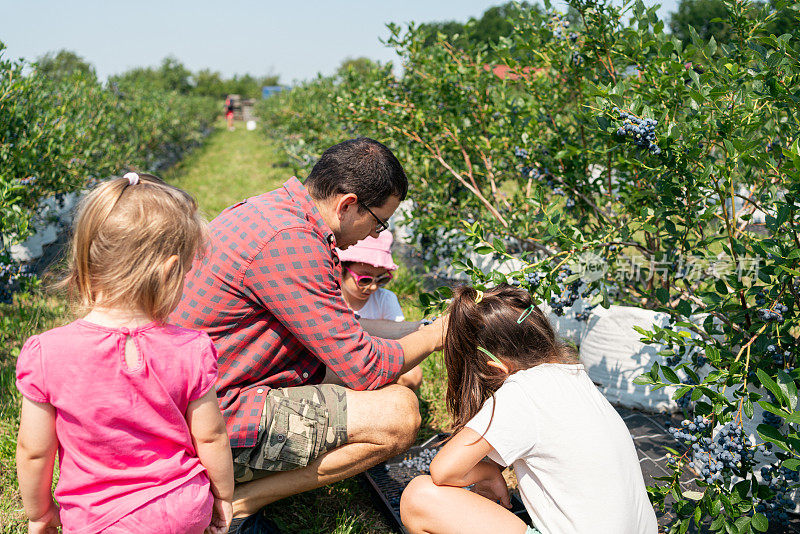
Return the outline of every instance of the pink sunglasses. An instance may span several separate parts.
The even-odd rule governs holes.
[[[345,270],[351,274],[355,279],[358,286],[364,288],[368,287],[374,283],[379,287],[386,285],[393,277],[392,273],[387,273],[376,278],[376,277],[369,275],[361,275],[346,267]]]

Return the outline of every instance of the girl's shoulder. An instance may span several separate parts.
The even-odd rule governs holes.
[[[588,377],[583,364],[579,363],[561,364],[563,363],[545,363],[530,368],[518,371],[510,375],[504,382],[502,387],[508,384],[516,384],[529,387],[533,384],[554,384],[565,380],[569,381],[573,380],[582,381]]]
[[[509,376],[509,380],[544,376],[559,375],[579,375],[585,372],[584,364],[576,362],[577,363],[543,363],[530,368],[521,370]]]
[[[142,335],[158,338],[158,342],[179,347],[191,344],[212,345],[211,339],[206,332],[185,328],[170,324],[162,323],[152,323],[133,329],[117,328],[104,326],[81,319],[77,319],[65,325],[54,328],[33,336],[28,339],[42,345],[57,346],[63,343],[78,344],[82,341],[91,343],[94,338],[116,334],[121,335],[128,335],[135,337]]]

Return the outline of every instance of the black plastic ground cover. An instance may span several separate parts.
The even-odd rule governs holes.
[[[419,456],[422,451],[430,449],[438,450],[447,435],[443,433],[432,437],[421,445],[413,447],[403,454],[394,457],[383,463],[377,465],[366,472],[365,477],[376,498],[376,500],[384,513],[390,520],[397,531],[405,533],[400,516],[399,510],[401,494],[410,481],[415,477],[422,474],[428,474],[428,471],[421,471],[414,467],[406,467],[402,461]],[[531,524],[530,519],[521,501],[517,495],[512,494],[511,502],[512,506],[511,511],[527,524]]]

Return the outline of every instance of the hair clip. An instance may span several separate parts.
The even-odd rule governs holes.
[[[518,319],[516,324],[521,324],[533,311],[535,307],[535,305],[533,304],[524,311],[522,313]]]
[[[135,185],[139,184],[140,179],[138,174],[134,172],[128,172],[122,177],[125,178],[129,181],[129,185]]]
[[[474,300],[476,305],[482,301],[484,295],[483,291],[476,289],[476,296]]]
[[[488,356],[496,363],[500,365],[504,365],[498,358],[486,349],[481,346],[477,346],[477,349],[482,352]]]

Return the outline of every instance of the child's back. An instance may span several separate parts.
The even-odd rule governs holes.
[[[97,325],[84,320],[77,321],[33,337],[26,344],[18,361],[18,387],[25,396],[37,402],[48,403],[55,408],[61,473],[56,494],[61,508],[61,520],[66,527],[85,526],[88,531],[100,530],[139,506],[193,478],[205,470],[194,449],[184,415],[190,402],[200,398],[213,387],[216,377],[216,354],[207,334],[154,323],[131,331]],[[125,342],[130,336],[139,354],[140,363],[131,369],[125,363]]]
[[[502,465],[513,466],[524,502],[535,524],[545,532],[589,532],[615,534],[655,533],[657,529],[655,516],[646,492],[636,452],[629,431],[620,417],[591,381],[581,364],[546,364],[513,373],[495,394],[496,404],[493,419],[487,428],[492,412],[492,399],[488,400],[482,409],[467,425],[485,438],[494,448],[489,457]]]
[[[23,396],[17,447],[17,473],[30,532],[48,532],[63,523],[66,532],[147,532],[151,534],[197,534],[207,531],[217,534],[227,531],[232,513],[233,474],[230,448],[214,387],[217,371],[215,350],[208,335],[167,325],[164,321],[181,297],[184,277],[204,240],[205,228],[193,197],[153,176],[132,174],[100,184],[83,198],[75,220],[69,267],[62,283],[86,312],[85,318],[28,339],[17,361],[17,385]],[[56,492],[60,510],[50,493],[56,452],[60,459],[60,474]]]
[[[449,308],[448,326],[443,349],[448,378],[446,404],[453,421],[453,434],[430,464],[430,476],[418,476],[406,487],[401,500],[401,517],[409,532],[432,534],[492,532],[562,534],[657,534],[658,528],[654,512],[648,498],[633,442],[623,421],[591,381],[572,351],[558,340],[552,326],[526,290],[505,284],[483,291],[465,287],[455,289]],[[522,497],[534,525],[526,525],[508,510],[511,501],[502,471],[507,465],[514,468]]]

